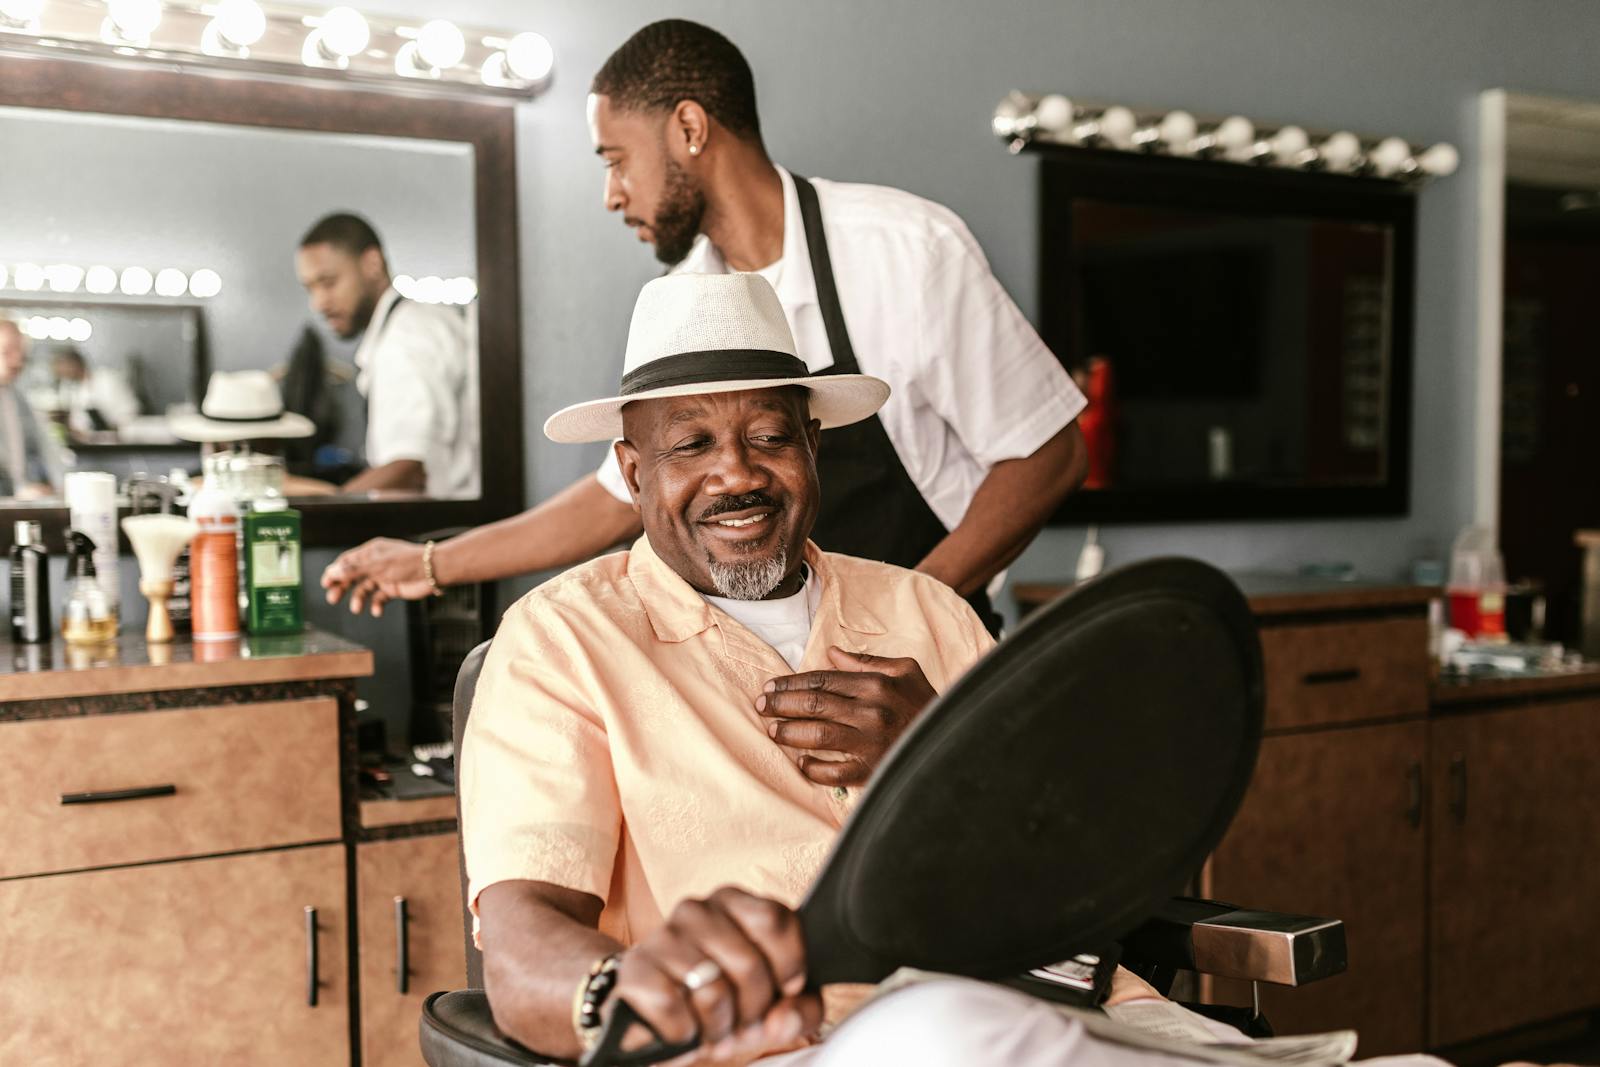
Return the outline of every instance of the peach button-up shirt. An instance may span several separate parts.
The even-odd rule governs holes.
[[[541,880],[602,899],[601,930],[631,944],[655,929],[676,903],[731,884],[796,907],[812,881],[858,792],[814,784],[801,775],[790,754],[771,739],[754,703],[767,679],[794,673],[774,649],[724,612],[711,606],[640,538],[630,550],[596,559],[538,587],[507,611],[484,665],[461,753],[462,822],[472,903],[486,886],[505,880]],[[992,640],[967,604],[935,579],[890,565],[823,552],[808,542],[805,557],[822,595],[800,670],[833,669],[825,650],[835,644],[852,651],[916,659],[934,690],[942,692],[992,646]]]

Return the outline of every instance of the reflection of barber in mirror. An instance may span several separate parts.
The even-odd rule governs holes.
[[[479,446],[476,353],[470,350],[468,327],[462,309],[407,300],[393,287],[386,257],[377,234],[368,222],[353,214],[333,214],[317,222],[302,238],[296,257],[296,270],[313,309],[341,339],[361,339],[355,355],[358,389],[367,401],[366,469],[340,487],[344,493],[390,490],[424,491],[434,497],[474,497],[479,491]]]
[[[69,428],[78,432],[114,430],[127,424],[140,414],[140,403],[132,388],[122,376],[105,368],[91,367],[81,351],[74,347],[59,347],[52,352],[50,365],[53,387],[58,407],[66,412]]]
[[[61,481],[63,467],[59,452],[22,392],[18,380],[27,362],[30,341],[19,325],[7,319],[0,319],[0,497],[37,498],[52,495]]]
[[[991,272],[975,240],[954,212],[908,193],[884,187],[798,179],[768,158],[757,115],[753,73],[736,47],[719,33],[690,21],[670,20],[646,26],[620,47],[594,77],[588,104],[593,144],[605,165],[604,202],[678,273],[760,272],[776,289],[809,371],[824,374],[861,370],[888,381],[893,391],[878,417],[822,436],[819,458],[827,488],[814,539],[824,548],[919,569],[967,595],[990,627],[997,622],[984,595],[992,580],[1019,555],[1085,471],[1085,457],[1075,420],[1084,399]],[[439,585],[476,582],[571,565],[639,533],[615,459],[603,468],[526,513],[440,543],[434,549],[381,538],[341,555],[322,576],[331,601],[350,592],[352,610],[427,595]]]

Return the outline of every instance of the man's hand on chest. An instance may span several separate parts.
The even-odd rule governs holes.
[[[756,709],[768,722],[768,734],[779,744],[798,752],[796,763],[803,776],[823,786],[863,785],[891,746],[937,694],[914,659],[884,657],[849,652],[834,645],[827,653],[836,670],[807,672],[772,678],[756,701]]]

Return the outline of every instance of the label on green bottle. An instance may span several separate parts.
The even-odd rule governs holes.
[[[292,508],[247,513],[245,523],[248,610],[247,627],[252,634],[297,633],[303,629],[301,590],[301,516]]]

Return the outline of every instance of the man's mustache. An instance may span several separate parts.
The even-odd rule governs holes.
[[[759,507],[768,507],[778,511],[782,506],[765,493],[753,492],[737,496],[725,496],[719,498],[706,508],[702,515],[701,522],[723,514]]]

